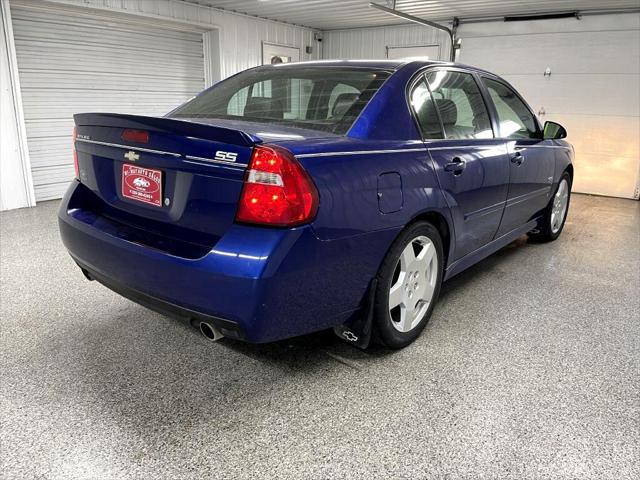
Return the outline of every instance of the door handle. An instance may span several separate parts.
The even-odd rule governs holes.
[[[455,157],[451,162],[444,165],[444,170],[448,172],[452,172],[454,175],[458,175],[462,173],[466,166],[466,162],[458,157]]]
[[[515,164],[516,166],[520,166],[523,163],[525,159],[524,155],[520,151],[516,151],[514,155],[511,158],[511,162]]]

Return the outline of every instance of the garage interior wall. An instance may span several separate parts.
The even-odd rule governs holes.
[[[440,45],[440,59],[445,60],[450,59],[450,40],[448,35],[443,31],[420,25],[402,25],[396,26],[365,28],[327,31],[323,33],[323,58],[328,59],[378,59],[387,57],[387,47],[396,47]]]
[[[640,14],[629,13],[610,15],[585,15],[579,20],[572,18],[549,20],[461,24],[458,33],[463,42],[459,58],[461,62],[489,70],[502,76],[521,92],[541,121],[552,120],[561,123],[568,130],[568,139],[575,148],[575,176],[573,191],[627,198],[639,198],[640,172],[640,51]],[[548,67],[550,75],[543,75]]]
[[[21,89],[30,155],[17,164],[32,163],[37,201],[60,198],[73,173],[71,150],[72,113],[95,109],[150,115],[163,113],[180,104],[203,87],[203,69],[216,72],[220,79],[262,63],[262,41],[300,48],[300,58],[306,60],[320,58],[318,44],[314,41],[312,29],[232,13],[176,0],[131,0],[114,2],[109,0],[1,0],[11,6],[14,35],[18,42],[15,50],[23,84]],[[158,44],[168,42],[175,49],[166,53],[166,58],[139,51],[139,62],[118,46],[126,46],[127,37],[134,44],[136,34],[156,36]],[[186,45],[205,39],[198,51],[207,51],[210,32],[216,32],[217,52],[207,61],[220,61],[216,68],[204,64],[204,54],[197,62],[168,62]],[[135,89],[140,90],[138,97],[160,95],[158,91],[142,92],[160,86],[161,71],[169,63],[178,69],[170,72],[176,87],[171,94],[160,96],[158,105],[135,98]],[[3,209],[30,206],[27,202],[7,188],[0,190]],[[105,47],[100,54],[100,30],[109,37],[109,28],[125,36],[106,44],[123,53],[120,59]],[[17,134],[2,130],[3,178],[16,178],[14,174],[4,175],[6,158],[16,159],[16,155],[4,155],[5,147],[17,142]],[[123,80],[121,89],[113,80],[117,67],[122,79],[155,71],[158,75],[138,80],[138,85]],[[77,76],[65,69],[61,59],[73,64],[74,52],[77,65],[91,68]],[[5,111],[14,97],[3,94],[2,113],[4,127]],[[88,35],[97,48],[93,53],[86,49]],[[67,116],[64,121],[50,116],[54,111]],[[100,76],[101,71],[111,76],[111,86],[105,84],[107,76]],[[314,47],[311,55],[305,52],[306,45]],[[61,20],[67,16],[68,28]],[[108,103],[104,100],[107,93],[111,98]],[[58,54],[58,58],[51,58],[51,52]],[[61,70],[56,74],[56,62]]]

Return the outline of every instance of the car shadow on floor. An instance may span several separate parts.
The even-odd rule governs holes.
[[[255,359],[276,361],[294,365],[303,357],[307,362],[316,353],[318,357],[331,356],[340,356],[336,360],[346,363],[350,360],[355,361],[364,361],[368,359],[384,357],[395,353],[395,351],[374,343],[366,350],[360,350],[337,337],[332,330],[326,330],[316,333],[265,344],[251,344],[225,338],[216,343],[221,346]],[[522,254],[525,248],[534,247],[538,244],[524,235],[492,255],[457,275],[443,284],[440,295],[439,302],[446,301],[449,297],[460,294],[467,288],[472,288],[472,284],[480,279],[480,275],[498,271],[503,263],[509,258],[515,255]],[[437,315],[437,307],[433,315]]]
[[[515,255],[523,254],[524,250],[541,244],[525,236],[518,238],[506,246],[443,283],[439,299],[440,302],[447,299],[450,295],[454,295],[458,292],[472,286],[472,283],[480,279],[481,274],[493,273],[499,275],[501,267],[506,263],[508,259]]]

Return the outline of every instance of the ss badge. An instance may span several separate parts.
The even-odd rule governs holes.
[[[231,152],[220,151],[216,151],[215,158],[215,160],[219,161],[230,162],[235,162],[237,158],[237,153]]]

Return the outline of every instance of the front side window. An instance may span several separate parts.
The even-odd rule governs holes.
[[[282,124],[343,134],[349,129],[359,114],[390,74],[385,70],[349,67],[286,66],[269,67],[250,70],[230,78],[205,91],[171,113],[172,118],[220,118]]]
[[[500,135],[503,138],[520,139],[535,139],[541,137],[535,118],[528,108],[512,90],[505,85],[492,79],[484,78],[483,80],[488,90],[497,112]]]
[[[494,138],[489,115],[480,91],[472,75],[467,73],[442,70],[427,73],[427,79],[437,108],[440,114],[445,134],[447,139],[471,139]]]

